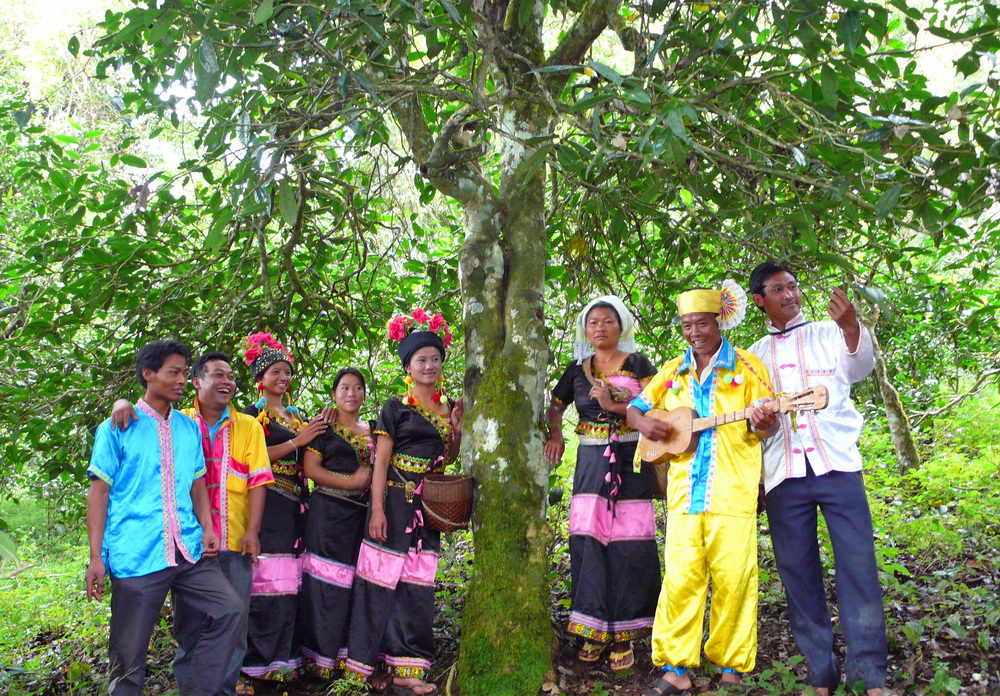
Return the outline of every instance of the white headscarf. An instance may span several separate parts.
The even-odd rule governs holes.
[[[587,337],[585,323],[588,312],[597,304],[604,303],[611,305],[616,311],[621,322],[621,333],[618,343],[618,349],[627,353],[632,353],[636,351],[635,333],[636,322],[632,314],[619,297],[610,295],[596,298],[589,302],[578,315],[576,322],[576,334],[573,349],[573,355],[579,365],[587,357],[595,353],[594,349]]]

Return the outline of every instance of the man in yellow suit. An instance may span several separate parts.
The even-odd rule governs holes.
[[[757,553],[756,510],[761,471],[761,439],[771,435],[778,425],[776,415],[762,404],[772,396],[766,369],[756,356],[734,347],[721,336],[721,330],[734,327],[743,317],[747,298],[735,283],[726,280],[722,290],[694,289],[683,293],[676,298],[683,336],[689,346],[683,355],[667,363],[628,407],[627,422],[649,440],[668,439],[671,427],[645,414],[651,409],[694,408],[699,417],[720,415],[754,406],[749,425],[743,420],[702,431],[695,453],[679,454],[670,460],[667,497],[668,517],[665,554],[666,568],[653,626],[653,662],[665,672],[642,696],[684,693],[693,686],[687,670],[700,665],[704,613],[709,577],[713,586],[709,637],[705,645],[706,657],[721,668],[722,689],[742,687],[742,676],[754,669],[757,645]]]

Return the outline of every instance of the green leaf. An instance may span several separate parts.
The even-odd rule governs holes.
[[[286,179],[281,182],[278,191],[278,200],[279,208],[282,218],[288,226],[292,226],[296,223],[298,212],[298,203],[296,199],[296,195],[295,188],[290,180]]]
[[[70,37],[67,45],[67,49],[73,57],[77,57],[80,47],[80,43],[78,37],[74,35]]]
[[[123,154],[119,157],[121,162],[129,166],[140,168],[144,168],[148,166],[146,162],[142,158],[129,154]]]
[[[664,120],[667,125],[675,136],[686,142],[688,141],[688,136],[684,125],[682,112],[678,109],[674,109],[668,112]]]
[[[453,4],[447,0],[441,0],[442,5],[456,26],[461,26],[463,21],[461,16]]]
[[[855,289],[872,304],[878,306],[882,313],[890,321],[894,319],[893,307],[889,301],[887,293],[881,288],[874,286],[855,286]],[[909,575],[909,571],[904,574]]]
[[[823,96],[826,103],[831,107],[836,107],[838,103],[839,79],[835,70],[829,65],[823,65],[821,73],[821,83]]]
[[[623,79],[619,73],[609,66],[597,61],[590,61],[588,65],[598,74],[605,79],[620,87],[622,85]]]
[[[882,194],[879,200],[876,204],[875,209],[877,219],[883,219],[891,212],[896,205],[900,197],[902,190],[902,183],[896,183]]]
[[[233,217],[233,213],[232,209],[225,209],[213,222],[205,241],[205,247],[213,251],[218,251],[226,239],[226,229]]]
[[[253,20],[253,24],[261,24],[268,21],[274,14],[273,0],[263,0],[254,13]]]
[[[611,100],[615,98],[615,95],[605,92],[591,92],[589,95],[570,105],[571,111],[582,111]]]
[[[28,103],[24,108],[13,111],[13,117],[18,127],[22,129],[26,127],[28,122],[35,111],[35,107],[33,103]]]
[[[844,12],[840,17],[837,24],[837,31],[838,39],[848,52],[853,55],[855,51],[858,41],[861,35],[861,13],[857,10],[854,9]]]
[[[520,0],[520,4],[518,12],[518,22],[520,28],[525,28],[532,19],[535,2],[534,0]]]
[[[0,530],[0,559],[5,560],[17,561],[18,560],[16,544],[6,531]]]
[[[201,41],[198,51],[202,67],[205,72],[209,74],[215,74],[219,72],[219,68],[217,54],[211,41],[206,38]]]
[[[550,142],[540,147],[528,157],[518,166],[522,189],[532,182],[538,169],[543,166],[547,156],[555,144]]]

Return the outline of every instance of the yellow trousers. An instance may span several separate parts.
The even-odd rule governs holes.
[[[745,673],[753,671],[756,661],[758,580],[757,557],[757,521],[755,517],[735,517],[712,513],[688,514],[671,510],[668,517],[665,547],[665,572],[653,625],[652,650],[653,663],[659,666],[698,667],[700,660],[705,606],[709,577],[712,583],[709,637],[705,645],[705,656],[716,665]]]

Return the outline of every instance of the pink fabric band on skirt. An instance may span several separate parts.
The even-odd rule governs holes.
[[[302,559],[291,555],[260,555],[258,559],[258,564],[254,566],[251,593],[255,595],[280,595],[297,594],[301,584]]]
[[[606,545],[611,542],[655,539],[655,518],[652,500],[618,500],[610,510],[607,499],[596,494],[579,494],[573,496],[570,509],[570,534],[589,536]]]
[[[434,587],[438,561],[438,554],[426,551],[418,552],[411,548],[407,555],[400,580],[405,583]]]
[[[376,546],[366,540],[362,543],[356,568],[357,576],[379,586],[394,590],[402,574],[406,558],[404,554]]]
[[[353,567],[324,558],[308,552],[304,557],[303,566],[303,572],[323,582],[348,589],[352,587],[355,572]]]

